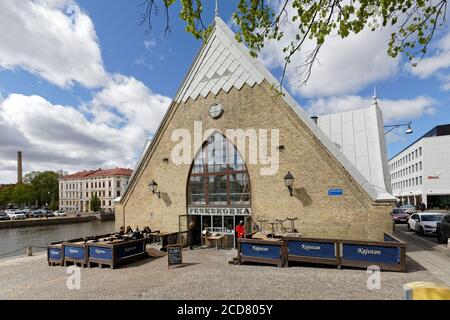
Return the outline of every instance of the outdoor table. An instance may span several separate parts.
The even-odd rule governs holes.
[[[210,236],[206,238],[210,241],[215,241],[216,249],[217,250],[219,250],[218,245],[219,240],[223,241],[222,242],[222,246],[223,248],[223,243],[224,235],[222,234],[223,235],[214,236]]]

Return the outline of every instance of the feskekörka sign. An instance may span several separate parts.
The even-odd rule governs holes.
[[[188,214],[191,215],[243,215],[241,216],[251,215],[251,208],[246,208],[226,207],[188,207]]]

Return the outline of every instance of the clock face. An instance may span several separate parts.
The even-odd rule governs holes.
[[[217,103],[215,103],[210,107],[209,112],[209,114],[212,119],[217,119],[223,114],[224,110],[223,106]]]

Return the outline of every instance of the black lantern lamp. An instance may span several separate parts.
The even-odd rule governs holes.
[[[290,195],[293,196],[293,191],[294,177],[289,171],[288,173],[284,178],[285,184],[289,190],[290,191]]]
[[[160,199],[161,195],[160,197],[160,192],[157,191],[158,187],[158,184],[153,180],[149,183],[149,187],[153,194],[156,194]]]

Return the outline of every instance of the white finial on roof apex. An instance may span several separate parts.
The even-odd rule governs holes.
[[[219,0],[216,0],[215,7],[215,16],[218,17],[219,16],[218,1]]]
[[[373,106],[378,106],[378,99],[376,89],[376,85],[374,88],[374,94],[372,100],[373,100],[372,105]]]

